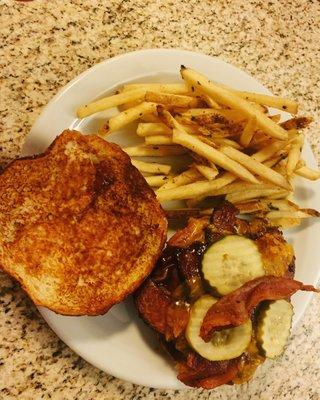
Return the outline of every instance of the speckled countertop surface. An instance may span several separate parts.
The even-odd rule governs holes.
[[[24,138],[43,107],[57,91],[71,79],[94,64],[112,56],[141,48],[172,47],[198,51],[217,56],[247,71],[277,94],[289,95],[300,100],[301,112],[313,114],[315,121],[307,133],[316,155],[320,161],[319,141],[320,93],[319,80],[320,3],[316,0],[249,1],[245,0],[213,1],[177,0],[173,1],[141,0],[105,1],[101,0],[71,1],[60,0],[21,2],[0,0],[0,114],[0,163],[18,155]],[[227,387],[208,392],[197,390],[185,392],[157,390],[141,387],[113,378],[86,363],[64,345],[50,329],[17,284],[4,274],[0,274],[0,399],[130,399],[134,400],[151,399],[261,399],[320,400],[320,360],[320,298],[314,298],[297,329],[293,332],[285,355],[278,361],[264,363],[250,383],[239,387]]]

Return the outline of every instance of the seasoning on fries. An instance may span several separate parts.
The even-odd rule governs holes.
[[[141,171],[149,185],[155,189],[160,202],[179,200],[184,202],[181,208],[167,211],[168,218],[185,218],[189,216],[210,214],[212,210],[208,205],[201,205],[222,197],[235,204],[240,213],[268,219],[271,225],[287,228],[299,225],[304,218],[319,217],[319,213],[314,210],[301,208],[294,202],[290,201],[294,194],[294,185],[293,178],[297,176],[311,180],[320,179],[320,172],[309,168],[301,157],[304,135],[300,132],[312,122],[312,118],[296,116],[298,109],[298,104],[295,100],[274,96],[237,90],[225,85],[211,81],[203,75],[189,68],[181,67],[182,83],[142,83],[126,84],[115,94],[103,98],[78,108],[77,114],[80,119],[110,108],[119,107],[121,112],[104,123],[100,131],[101,136],[117,132],[130,123],[137,121],[137,126],[132,134],[145,140],[143,145],[128,147],[124,149],[132,159],[132,164]],[[182,170],[167,164],[134,159],[134,157],[180,157],[190,155],[190,161],[186,161]],[[280,114],[270,114],[268,106],[296,115],[282,122]]]

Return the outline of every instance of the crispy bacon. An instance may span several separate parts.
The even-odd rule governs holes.
[[[135,299],[136,308],[145,321],[154,329],[165,336],[167,341],[178,337],[186,328],[189,318],[189,307],[183,302],[172,302],[170,294],[165,288],[158,286],[150,280],[141,288]]]
[[[195,387],[201,387],[207,389],[212,389],[223,384],[231,382],[236,376],[238,372],[238,367],[240,362],[240,358],[226,361],[209,361],[203,358],[195,352],[190,351],[186,361],[177,363],[178,379],[187,385]]]
[[[208,246],[202,243],[197,242],[185,249],[181,249],[177,254],[178,268],[180,274],[186,282],[188,286],[190,294],[190,298],[194,300],[200,297],[204,292],[201,275],[200,273],[202,256]]]
[[[175,233],[168,242],[168,245],[171,246],[185,248],[191,245],[195,242],[201,242],[205,241],[204,232],[209,223],[209,217],[203,217],[201,218],[190,218],[187,226],[180,230]]]
[[[241,325],[249,319],[253,310],[261,301],[268,300],[274,300],[288,298],[298,290],[311,291],[317,292],[317,289],[310,285],[305,285],[298,281],[293,280],[289,278],[269,276],[264,276],[250,281],[246,283],[241,287],[233,292],[223,297],[209,309],[203,321],[200,332],[200,336],[207,342],[209,342],[214,331]]]
[[[233,204],[226,201],[221,204],[220,206],[215,209],[211,217],[210,222],[214,226],[214,230],[219,232],[223,234],[231,234],[236,233],[237,222],[237,218],[238,210]]]

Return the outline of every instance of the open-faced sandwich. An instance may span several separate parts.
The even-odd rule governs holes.
[[[197,219],[190,219],[187,227],[179,231],[171,238],[151,276],[136,293],[135,302],[139,314],[158,334],[163,345],[175,360],[179,380],[190,386],[211,389],[226,383],[242,383],[249,380],[258,366],[263,363],[266,357],[273,358],[282,354],[290,332],[293,310],[289,297],[299,290],[316,291],[312,286],[293,280],[295,259],[293,249],[284,239],[281,232],[263,219],[255,219],[248,221],[237,218],[238,210],[230,203],[225,202],[213,212],[211,216]]]
[[[75,131],[64,131],[43,154],[13,161],[0,176],[0,267],[19,281],[33,301],[58,313],[68,315],[96,315],[105,313],[113,305],[123,300],[136,289],[151,271],[162,250],[166,237],[167,222],[163,211],[154,194],[138,171],[131,163],[130,159],[117,145],[107,142],[96,135],[85,136]]]

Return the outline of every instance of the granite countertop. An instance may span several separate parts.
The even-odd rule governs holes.
[[[219,57],[250,73],[275,93],[299,99],[302,113],[312,114],[315,120],[306,133],[319,162],[320,158],[319,143],[320,98],[319,75],[320,3],[316,0],[270,0],[266,2],[251,0],[200,1],[192,0],[159,1],[125,0],[120,1],[86,0],[14,1],[0,0],[0,83],[0,164],[18,155],[24,139],[42,108],[59,89],[80,73],[98,62],[115,55],[142,48],[179,48],[197,51]],[[16,283],[4,273],[0,273],[0,399],[141,399],[235,399],[320,400],[320,361],[320,297],[314,297],[299,325],[293,333],[284,356],[280,360],[263,364],[249,384],[220,388],[214,391],[192,390],[186,392],[157,390],[137,386],[110,376],[89,365],[64,345],[45,323],[34,306]]]

